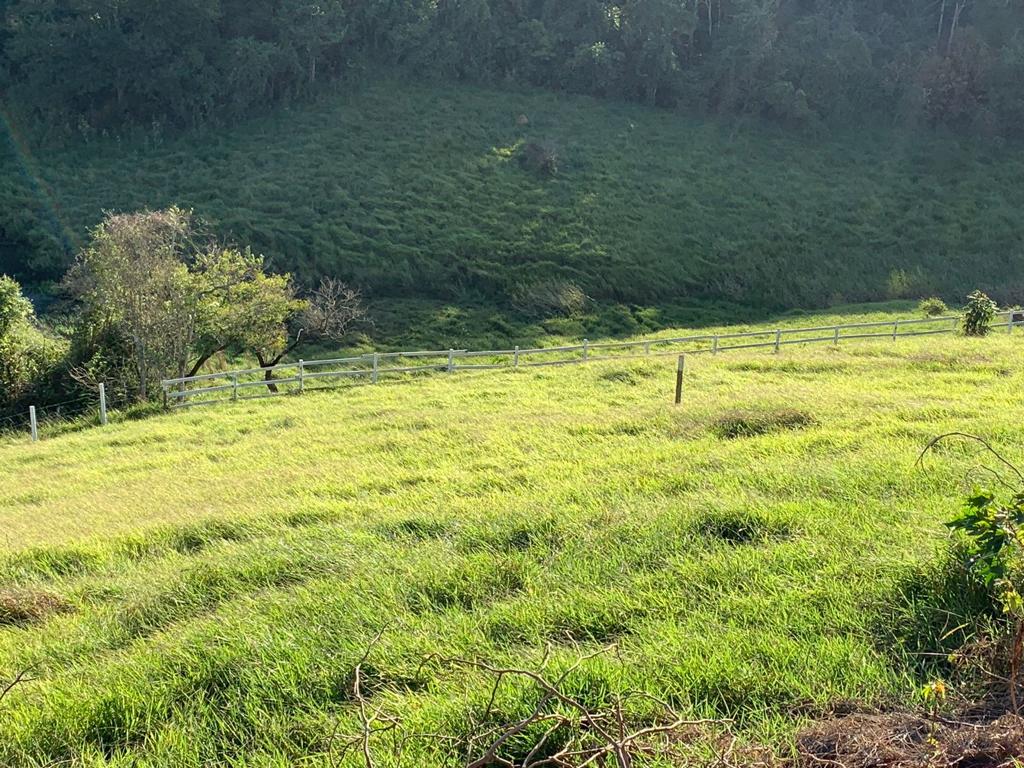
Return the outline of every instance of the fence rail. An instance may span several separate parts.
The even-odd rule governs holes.
[[[586,338],[580,345],[494,350],[450,350],[370,353],[359,356],[281,364],[265,368],[252,368],[162,381],[165,407],[176,408],[212,404],[229,400],[244,400],[328,388],[331,381],[368,381],[375,384],[384,376],[390,375],[571,365],[604,360],[619,360],[685,354],[719,354],[727,351],[770,348],[777,353],[785,345],[827,343],[836,345],[843,341],[870,339],[897,339],[906,337],[954,333],[960,325],[960,316],[944,316],[936,318],[902,318],[896,320],[722,334],[707,334],[592,344]],[[995,328],[1005,327],[1011,333],[1016,326],[1024,326],[1024,315],[1014,311],[998,313]]]

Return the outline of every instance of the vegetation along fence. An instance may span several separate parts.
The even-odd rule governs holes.
[[[724,334],[702,335],[617,342],[591,343],[587,340],[577,345],[541,348],[520,348],[476,351],[460,350],[375,353],[327,360],[307,361],[166,380],[162,382],[165,407],[174,408],[258,398],[330,387],[346,382],[378,383],[383,377],[438,372],[472,371],[579,364],[593,361],[703,353],[716,354],[732,350],[770,348],[777,353],[785,345],[823,343],[835,344],[856,339],[896,339],[904,337],[955,333],[962,319],[956,315],[937,318],[912,319]],[[1024,326],[1024,315],[1013,311],[997,314],[997,325],[1012,332],[1015,326]]]

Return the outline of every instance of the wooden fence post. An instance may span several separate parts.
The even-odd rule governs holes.
[[[238,398],[238,378],[237,374],[233,374],[231,378],[232,380],[232,400],[237,402]]]
[[[169,410],[168,387],[165,383],[162,387],[163,391],[163,406],[164,410]]]
[[[775,333],[774,353],[777,354],[780,352],[781,340],[782,331],[779,328]]]
[[[713,339],[712,354],[717,354],[719,350],[719,342],[718,335],[714,335]]]
[[[834,337],[833,341],[834,345],[838,345],[840,338],[840,326],[837,325],[834,329]]]
[[[644,347],[645,351],[645,355],[650,355],[651,353],[651,341],[646,341]]]
[[[33,442],[37,442],[39,440],[36,408],[34,405],[29,407],[30,420],[31,438]]]
[[[1008,333],[1012,334],[1014,327],[1014,310],[1010,310],[1008,317]]]
[[[517,345],[515,348],[513,358],[513,368],[519,368],[519,363],[520,347]]]
[[[454,373],[455,368],[454,359],[454,350],[450,349],[448,353],[447,372],[450,373]]]
[[[583,339],[583,345],[582,358],[585,363],[588,359],[588,351],[589,353],[588,347],[589,343],[588,339]]]
[[[894,342],[897,340],[899,327],[899,322],[898,320],[894,322],[894,326],[893,330],[892,339]]]
[[[374,384],[378,383],[379,375],[379,353],[375,352],[373,355],[372,382]]]
[[[107,407],[104,383],[99,383],[99,396],[100,422],[101,426],[106,426],[108,422],[107,411]]]
[[[675,404],[677,405],[681,404],[683,389],[683,381],[685,366],[685,354],[679,356],[677,366],[677,371],[675,397]]]
[[[304,360],[300,359],[298,362],[298,367],[299,391],[301,395],[305,391],[304,384]]]

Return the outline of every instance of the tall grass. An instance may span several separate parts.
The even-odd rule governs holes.
[[[340,740],[361,729],[351,676],[377,633],[385,631],[362,665],[371,706],[399,716],[408,732],[438,735],[409,744],[404,765],[451,765],[491,694],[491,679],[472,670],[422,662],[432,653],[534,668],[549,645],[556,671],[585,651],[616,642],[619,652],[593,659],[569,680],[574,694],[598,706],[619,691],[643,689],[694,715],[730,719],[741,737],[784,746],[798,723],[843,701],[908,704],[924,679],[943,672],[934,655],[971,601],[940,577],[948,533],[943,529],[976,458],[952,444],[920,470],[912,465],[923,442],[940,431],[960,429],[988,436],[1011,455],[1023,451],[1019,336],[1000,334],[984,339],[931,338],[787,348],[781,354],[735,352],[691,361],[683,407],[671,406],[675,367],[670,360],[613,361],[565,369],[459,374],[182,412],[67,434],[32,446],[23,441],[0,443],[0,606],[22,605],[18,621],[0,621],[0,679],[30,668],[32,678],[0,701],[0,763],[16,767],[61,763],[85,766],[334,765]],[[495,718],[528,711],[536,693],[512,682],[498,696]],[[721,431],[737,415],[761,414],[756,430]]]

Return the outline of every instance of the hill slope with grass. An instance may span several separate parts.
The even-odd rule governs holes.
[[[48,147],[14,131],[0,158],[0,269],[30,283],[58,277],[77,244],[106,211],[180,205],[194,208],[218,232],[267,255],[275,266],[310,280],[329,273],[367,288],[374,297],[411,297],[513,305],[529,286],[548,279],[575,283],[593,298],[646,305],[674,300],[715,299],[772,309],[937,293],[960,297],[974,287],[989,288],[1005,300],[1021,290],[1019,212],[1024,202],[1021,153],[993,144],[962,143],[925,132],[867,131],[826,139],[750,126],[703,121],[664,111],[537,91],[521,93],[380,79],[306,106],[255,117],[234,127],[169,137],[153,134],[122,140],[92,136],[69,148]],[[548,159],[558,167],[550,176],[543,170]]]
[[[545,668],[551,677],[611,643],[618,649],[589,659],[566,678],[565,691],[598,710],[628,691],[645,690],[684,716],[731,720],[698,732],[694,750],[711,749],[719,728],[785,752],[800,725],[846,702],[913,708],[923,683],[953,673],[943,659],[970,634],[978,597],[951,563],[945,522],[958,510],[966,473],[980,461],[974,451],[952,443],[917,469],[913,462],[929,437],[953,429],[984,435],[1011,457],[1023,454],[1019,334],[981,339],[938,337],[787,348],[779,355],[750,351],[692,358],[683,407],[672,407],[672,358],[600,362],[568,368],[440,375],[322,393],[178,412],[28,443],[1,443],[0,529],[0,679],[31,671],[0,703],[0,762],[11,767],[61,763],[92,766],[363,765],[360,710],[400,720],[400,732],[413,735],[399,760],[388,730],[369,736],[376,766],[465,765],[457,755],[481,756],[487,730],[527,715],[538,701],[535,687],[508,677],[491,703],[494,676],[452,658],[527,669]],[[501,754],[523,758],[545,732],[538,724],[509,741]],[[654,701],[631,699],[630,727],[652,725]],[[563,745],[573,735],[562,729],[550,743]]]

